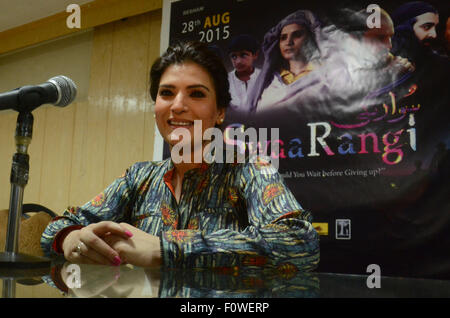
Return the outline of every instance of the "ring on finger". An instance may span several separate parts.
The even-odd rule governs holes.
[[[81,250],[83,245],[85,245],[84,243],[80,241],[76,247],[75,252],[81,255],[82,255],[82,254]]]

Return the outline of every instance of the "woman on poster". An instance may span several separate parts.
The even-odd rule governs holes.
[[[316,69],[320,67],[320,58],[321,56],[318,44],[320,30],[320,26],[318,21],[312,12],[305,10],[299,10],[284,18],[274,27],[266,33],[262,46],[262,50],[265,60],[259,77],[253,89],[249,94],[249,103],[250,111],[261,111],[275,108],[280,103],[291,99],[312,86],[318,82],[318,78],[312,75]]]

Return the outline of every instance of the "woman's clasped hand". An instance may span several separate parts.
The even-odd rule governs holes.
[[[118,223],[111,221],[103,221],[98,223],[94,223],[80,229],[71,231],[65,238],[62,246],[65,258],[69,261],[75,263],[97,264],[104,265],[112,265],[117,266],[122,264],[129,263],[138,266],[146,267],[159,266],[161,262],[160,242],[159,237],[149,234],[127,223]]]

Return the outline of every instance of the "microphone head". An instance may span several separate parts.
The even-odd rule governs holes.
[[[77,91],[77,87],[75,83],[69,78],[62,75],[61,75],[50,78],[48,81],[56,86],[58,93],[58,98],[54,105],[63,107],[68,105],[73,102],[76,97]]]

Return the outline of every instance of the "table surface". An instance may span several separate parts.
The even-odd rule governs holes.
[[[237,269],[230,268],[218,270],[190,270],[148,269],[126,265],[119,266],[81,265],[60,262],[43,271],[32,271],[11,275],[0,268],[0,291],[3,298],[53,298],[72,297],[157,298],[187,297],[218,298],[336,298],[380,298],[435,298],[450,298],[450,281],[425,279],[373,276],[310,272],[309,273],[297,272],[281,273],[257,269],[243,273]]]

